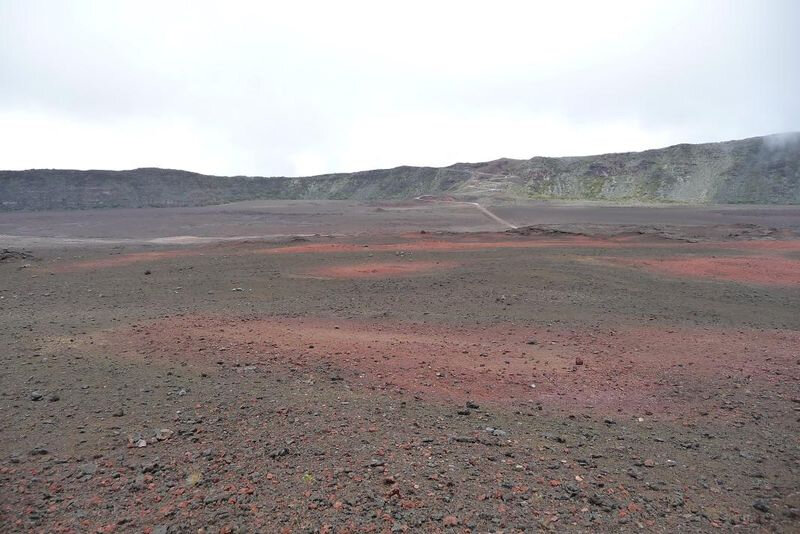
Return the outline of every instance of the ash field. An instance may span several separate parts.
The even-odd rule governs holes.
[[[0,430],[0,522],[5,532],[286,532],[761,531],[796,532],[800,503],[798,488],[800,412],[800,206],[624,206],[593,203],[493,202],[478,205],[431,198],[390,202],[318,201],[252,201],[220,206],[1,213],[0,291],[2,356]]]

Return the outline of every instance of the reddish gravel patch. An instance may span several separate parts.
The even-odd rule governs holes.
[[[800,260],[796,260],[777,256],[698,257],[674,257],[637,260],[618,258],[614,262],[643,268],[653,272],[674,276],[697,278],[707,278],[747,283],[786,286],[793,286],[800,285]]]
[[[414,275],[436,270],[442,270],[451,268],[458,264],[454,262],[414,261],[405,262],[370,262],[324,267],[307,272],[311,276],[327,278],[377,278]]]
[[[277,372],[296,366],[312,374],[321,365],[336,369],[349,384],[393,394],[460,402],[470,398],[499,403],[538,402],[570,409],[587,409],[605,413],[652,413],[667,417],[685,417],[694,412],[702,412],[717,400],[709,392],[737,387],[743,383],[777,392],[798,381],[800,333],[789,331],[632,327],[615,331],[533,330],[510,325],[477,328],[372,322],[274,318],[242,320],[198,316],[177,318],[101,333],[89,339],[96,347],[112,346],[129,355],[185,361],[200,365],[226,364],[265,365]]]

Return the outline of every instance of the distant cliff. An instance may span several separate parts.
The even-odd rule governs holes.
[[[195,206],[255,199],[343,199],[384,200],[412,198],[422,194],[482,197],[709,203],[800,203],[800,134],[795,133],[708,144],[686,144],[641,152],[555,158],[536,157],[528,160],[503,159],[482,163],[461,163],[442,168],[405,166],[397,168],[296,178],[276,177],[218,177],[177,170],[147,168],[124,171],[29,170],[25,171],[0,171],[0,210],[82,209],[104,207],[140,207]]]

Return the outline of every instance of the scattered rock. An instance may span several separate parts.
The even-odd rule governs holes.
[[[120,407],[115,411],[112,414],[113,417],[121,417],[125,415],[124,409]]]
[[[78,467],[81,475],[86,475],[90,476],[95,474],[98,468],[96,463],[92,462],[88,463],[82,464]]]
[[[272,459],[276,459],[284,457],[289,455],[289,451],[287,448],[283,447],[282,448],[278,448],[272,451],[269,455]]]
[[[160,470],[162,466],[159,464],[159,460],[160,459],[156,458],[151,461],[144,462],[141,466],[142,473],[146,474],[150,473],[154,473]]]
[[[156,436],[155,436],[158,441],[163,441],[169,439],[174,433],[172,430],[165,428],[161,429],[160,429],[156,432]]]
[[[43,398],[43,394],[41,392],[37,391],[33,391],[30,395],[30,400],[35,401],[39,401]]]
[[[54,394],[49,395],[48,400],[50,402],[56,402],[60,400],[60,398],[58,394],[52,393]]]
[[[449,516],[445,516],[442,520],[444,526],[449,527],[453,527],[458,525],[459,521],[457,517],[452,515],[447,515]]]
[[[770,509],[766,502],[762,500],[757,500],[753,502],[752,506],[757,510],[764,513],[769,513]]]
[[[582,358],[580,357],[576,357],[575,361],[575,365],[580,366],[584,365],[584,362]]]
[[[596,506],[600,507],[605,510],[609,511],[616,508],[616,504],[610,498],[598,493],[596,493],[589,497],[589,503]]]

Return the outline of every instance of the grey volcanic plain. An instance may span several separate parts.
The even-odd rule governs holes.
[[[3,532],[527,532],[534,531],[695,532],[700,531],[795,532],[800,514],[800,217],[792,159],[764,160],[761,142],[699,150],[712,159],[753,149],[770,169],[769,179],[719,172],[702,203],[587,200],[544,201],[519,192],[519,174],[470,175],[470,181],[425,186],[429,170],[413,174],[392,194],[383,194],[393,181],[336,178],[291,199],[237,197],[212,180],[186,201],[187,181],[177,180],[159,197],[154,179],[111,174],[99,189],[83,190],[64,176],[32,178],[46,192],[0,197],[8,210],[0,214],[0,527]],[[715,198],[742,186],[763,203],[716,204]],[[688,179],[639,191],[689,191]],[[622,191],[611,172],[594,191]],[[161,207],[100,207],[106,205],[170,205],[176,201],[209,205]],[[26,175],[15,173],[2,191],[23,187]],[[676,177],[675,167],[668,167],[647,176]],[[337,199],[343,186],[355,186],[353,198]]]

